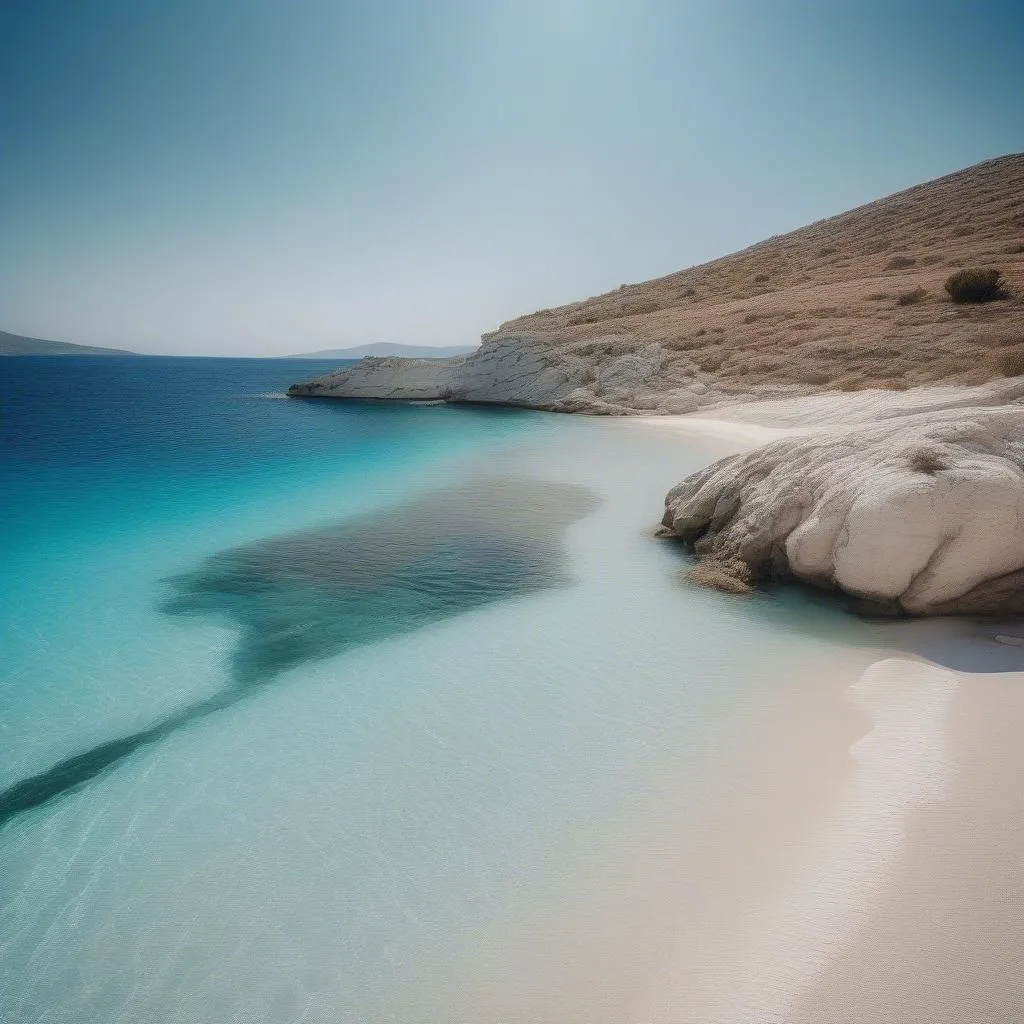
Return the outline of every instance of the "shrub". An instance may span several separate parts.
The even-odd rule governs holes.
[[[754,279],[755,283],[764,283],[768,281],[770,277],[770,275],[766,273],[762,273],[755,276]]]
[[[916,264],[916,259],[904,256],[895,256],[885,265],[885,270],[896,270],[909,268]]]
[[[949,469],[949,463],[938,451],[928,448],[920,448],[909,454],[908,465],[912,471],[928,475],[933,475],[937,472]]]
[[[878,292],[868,295],[869,300],[876,301],[880,301],[889,298],[888,293],[882,292]]]
[[[1010,377],[1024,376],[1024,345],[1014,349],[1008,349],[998,355],[996,359],[996,365],[1003,376]]]
[[[1003,284],[1000,271],[993,268],[968,268],[952,274],[945,282],[945,289],[953,301],[958,303],[973,302],[985,302],[1003,297]]]
[[[1024,243],[1016,243],[1006,247],[1004,251],[1008,254],[1019,254],[1024,253]]]
[[[918,304],[924,300],[928,293],[922,286],[899,293],[897,300],[898,305],[903,306]]]
[[[819,250],[819,256],[823,257],[835,254],[838,251],[836,247],[832,246],[825,246]]]

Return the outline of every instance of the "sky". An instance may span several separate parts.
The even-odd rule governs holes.
[[[1024,150],[1024,5],[1017,0],[805,0],[98,0],[0,0],[0,328],[19,334],[167,354],[274,355],[382,341],[416,344],[470,344],[505,320],[681,269],[987,158]]]

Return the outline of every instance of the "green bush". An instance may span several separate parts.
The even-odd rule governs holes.
[[[968,268],[952,274],[945,282],[945,289],[953,301],[959,303],[989,301],[1003,297],[1003,284],[1000,271],[992,268]]]

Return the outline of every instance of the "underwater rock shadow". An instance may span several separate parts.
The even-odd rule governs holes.
[[[158,741],[194,721],[239,702],[298,665],[330,657],[356,646],[378,642],[492,603],[567,584],[564,545],[566,529],[598,507],[596,495],[582,487],[523,478],[486,477],[321,528],[278,536],[214,554],[195,571],[166,580],[171,592],[161,609],[171,615],[216,615],[239,627],[238,645],[231,659],[231,683],[210,697],[172,713],[149,728],[94,746],[0,792],[0,827],[14,817],[76,789],[110,769],[142,747]]]

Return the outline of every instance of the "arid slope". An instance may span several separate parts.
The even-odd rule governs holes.
[[[581,342],[613,336],[660,344],[668,354],[662,376],[676,378],[671,364],[690,364],[705,384],[732,394],[759,390],[762,385],[781,385],[787,390],[903,388],[936,382],[979,383],[1003,375],[1002,350],[1024,345],[1024,153],[991,160],[755,245],[744,251],[652,281],[622,287],[607,294],[503,323],[495,335],[550,333],[554,344],[579,351]],[[955,305],[943,291],[943,282],[957,267],[996,267],[1004,272],[1010,298],[978,305]],[[926,292],[918,301],[901,304],[899,296],[920,288]]]

